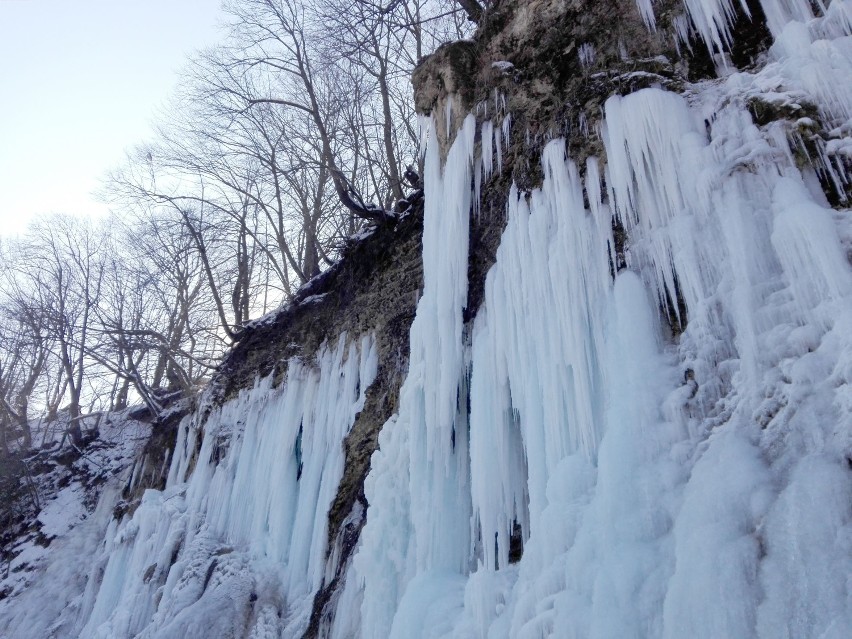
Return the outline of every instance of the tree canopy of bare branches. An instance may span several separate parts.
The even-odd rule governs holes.
[[[61,215],[43,218],[21,237],[0,243],[0,452],[40,444],[32,426],[39,419],[63,419],[72,444],[80,445],[82,416],[93,411],[118,410],[141,400],[156,414],[165,392],[191,390],[202,384],[230,344],[239,339],[245,323],[294,297],[297,289],[335,261],[345,240],[365,224],[382,223],[407,195],[406,166],[418,165],[418,127],[410,96],[410,73],[420,58],[443,42],[468,36],[480,3],[445,0],[314,0],[226,0],[227,20],[221,42],[190,59],[172,102],[160,113],[155,135],[128,152],[126,160],[108,174],[102,193],[115,215],[101,224]]]

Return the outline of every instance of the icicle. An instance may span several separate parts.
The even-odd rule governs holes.
[[[528,474],[523,440],[517,410],[512,404],[505,354],[494,348],[493,335],[489,330],[486,310],[478,315],[474,332],[472,358],[475,363],[471,385],[471,396],[474,401],[471,408],[471,493],[473,497],[475,519],[474,538],[479,537],[483,564],[488,571],[508,565],[510,539],[515,521],[527,535],[529,528],[528,497],[526,493]]]
[[[811,2],[808,0],[761,0],[761,5],[767,20],[767,23],[773,35],[777,37],[784,29],[787,24],[792,21],[803,22],[808,22],[814,18]]]
[[[423,243],[424,289],[411,330],[409,372],[401,391],[399,415],[384,426],[365,490],[370,504],[360,550],[353,563],[364,585],[361,619],[364,637],[411,636],[416,628],[430,627],[415,619],[429,601],[461,579],[468,566],[470,505],[469,500],[465,363],[461,316],[467,300],[467,260],[475,120],[468,115],[458,133],[442,170],[437,138],[432,132],[426,149],[425,200]]]
[[[452,127],[453,105],[453,95],[451,94],[447,96],[445,110],[446,134],[446,140],[452,139],[450,137]]]
[[[502,127],[494,127],[493,130],[494,136],[497,167],[498,174],[502,174],[503,162],[503,144]]]
[[[490,120],[483,122],[481,132],[483,181],[490,179],[493,169],[494,164],[493,137],[493,123]]]
[[[798,22],[789,22],[778,36],[770,52],[778,61],[778,69],[788,85],[800,89],[814,101],[835,127],[852,121],[852,84],[848,80],[852,75],[852,59],[846,39],[834,40],[813,40],[807,26]]]
[[[828,5],[827,9],[823,7],[824,19],[812,22],[810,25],[813,30],[815,38],[834,39],[852,34],[852,3],[847,0],[835,0]]]
[[[730,48],[731,44],[730,28],[735,16],[734,0],[683,0],[688,15],[696,31],[701,37],[709,50],[721,53]],[[738,4],[746,16],[750,18],[750,11],[745,0],[739,0]]]
[[[612,233],[612,215],[608,203],[604,202],[601,186],[601,177],[597,157],[588,157],[586,164],[585,190],[588,198],[591,214],[598,227],[597,232],[599,240],[605,247],[609,263],[613,272],[617,269],[617,262],[616,249]]]
[[[510,144],[511,136],[510,137],[511,129],[511,122],[512,124],[511,114],[507,114],[503,119],[501,127],[502,129],[502,137],[506,144]]]
[[[493,124],[490,120],[486,120],[481,127],[481,156],[480,161],[475,168],[474,204],[475,210],[478,214],[481,202],[481,189],[483,184],[487,183],[493,173],[494,163],[494,156],[493,143],[494,129]]]
[[[418,151],[421,162],[424,159],[426,151],[428,139],[430,134],[431,129],[434,125],[434,119],[423,115],[418,115]]]
[[[651,0],[636,0],[636,4],[639,11],[647,28],[652,31],[656,31],[656,21]]]
[[[583,43],[578,49],[578,55],[580,63],[583,68],[588,68],[594,63],[596,55],[594,46],[590,43]]]
[[[852,291],[852,274],[847,260],[836,237],[837,231],[827,211],[813,203],[804,185],[791,179],[785,179],[778,183],[773,194],[773,204],[778,212],[772,237],[772,241],[784,267],[785,275],[794,290],[794,296],[803,314],[808,316],[821,303],[846,298]]]
[[[689,299],[701,299],[705,296],[704,283],[707,277],[699,271],[694,272],[684,268],[675,273],[672,269],[676,246],[683,250],[692,239],[691,229],[680,226],[672,230],[678,234],[678,238],[670,238],[662,231],[689,206],[701,207],[703,200],[697,189],[701,182],[699,161],[691,151],[703,145],[686,105],[681,97],[656,89],[647,89],[623,98],[615,96],[606,101],[604,139],[607,150],[607,182],[616,213],[630,236],[647,238],[649,262],[655,265],[658,292],[661,298],[675,300],[679,290],[686,288]],[[668,125],[664,130],[658,127],[659,113],[666,113]],[[679,309],[674,308],[678,322],[682,321]]]
[[[540,516],[546,502],[545,491],[550,474],[565,456],[579,451],[593,459],[602,428],[601,413],[602,372],[600,368],[601,328],[598,321],[609,290],[607,256],[608,220],[601,226],[602,205],[597,190],[594,214],[585,212],[581,184],[575,166],[566,160],[563,140],[547,145],[544,155],[545,180],[541,191],[533,191],[529,203],[513,189],[509,202],[509,220],[497,256],[497,263],[486,281],[486,308],[477,318],[474,334],[471,392],[471,469],[474,510],[474,533],[480,536],[479,550],[485,570],[507,567],[513,525],[519,525],[523,536],[540,529]],[[526,459],[538,460],[528,467]]]
[[[689,19],[686,14],[679,14],[673,18],[672,22],[675,33],[674,40],[678,55],[682,55],[681,48],[681,44],[685,45],[688,51],[692,51],[690,40],[690,30]]]
[[[144,629],[182,636],[188,631],[182,624],[197,624],[216,607],[217,597],[228,602],[225,615],[207,628],[216,636],[243,613],[255,578],[271,579],[284,594],[289,608],[288,633],[306,627],[314,593],[321,585],[325,569],[328,511],[343,473],[343,439],[364,404],[366,390],[377,373],[377,354],[373,336],[349,344],[343,334],[334,348],[323,347],[318,355],[317,367],[293,359],[289,364],[286,382],[281,390],[271,388],[271,376],[216,410],[207,418],[195,468],[187,484],[181,482],[186,460],[174,462],[166,492],[147,491],[133,518],[122,523],[107,540],[108,557],[101,577],[93,573],[91,605],[82,636],[134,636]],[[277,570],[251,565],[252,557],[271,563]],[[223,570],[215,586],[207,587],[218,565]],[[296,439],[302,436],[302,465],[297,457]],[[224,438],[230,442],[227,452],[217,452]]]

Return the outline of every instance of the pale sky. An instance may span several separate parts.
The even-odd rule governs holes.
[[[106,207],[91,197],[104,174],[123,160],[125,150],[149,138],[154,112],[166,102],[178,79],[177,73],[191,52],[220,40],[221,0],[0,0],[0,236],[23,232],[28,220],[42,212],[97,216],[106,212]]]

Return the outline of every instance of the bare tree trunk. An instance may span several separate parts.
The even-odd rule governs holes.
[[[393,130],[393,117],[390,104],[389,89],[387,81],[387,62],[379,56],[380,71],[378,76],[383,114],[383,139],[390,180],[390,186],[395,202],[404,198],[398,161],[396,155]]]
[[[482,17],[483,9],[477,0],[457,0],[458,3],[465,11],[470,21],[478,23]]]
[[[119,387],[113,402],[111,410],[117,411],[127,409],[130,383],[130,379],[126,378],[121,379]]]

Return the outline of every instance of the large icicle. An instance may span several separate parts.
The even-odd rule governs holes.
[[[377,353],[372,336],[350,344],[343,334],[335,346],[322,348],[315,365],[294,359],[289,363],[285,385],[273,389],[271,376],[214,411],[204,423],[201,445],[178,448],[165,492],[147,491],[133,517],[111,527],[93,573],[83,606],[80,636],[116,639],[126,637],[223,636],[268,628],[294,636],[306,628],[314,592],[321,586],[326,568],[328,511],[343,472],[343,439],[364,403],[366,390],[376,375]],[[185,470],[195,465],[188,483],[180,482]]]
[[[505,567],[508,560],[508,538],[515,520],[526,532],[537,527],[544,504],[547,479],[562,458],[578,451],[593,460],[602,431],[603,372],[600,365],[603,328],[600,318],[606,305],[610,277],[606,246],[610,238],[607,207],[601,207],[593,214],[583,207],[583,186],[574,164],[566,161],[563,140],[548,144],[543,157],[545,178],[543,187],[527,197],[512,191],[509,201],[509,221],[497,254],[497,263],[486,280],[486,310],[479,315],[474,333],[471,405],[471,463],[473,502],[482,538],[485,566],[494,569],[495,563]],[[588,191],[594,194],[599,187],[593,172]]]
[[[380,450],[374,454],[366,489],[369,506],[361,548],[353,563],[364,584],[361,629],[364,637],[415,637],[417,629],[427,629],[415,619],[429,604],[441,610],[437,621],[447,623],[441,601],[458,588],[468,567],[470,510],[464,349],[462,338],[462,315],[467,299],[468,226],[470,217],[475,121],[470,115],[463,124],[442,168],[434,122],[430,123],[426,155],[424,231],[423,236],[424,289],[410,333],[410,369],[401,391],[399,415],[384,425],[380,438]]]

